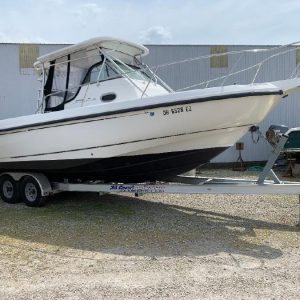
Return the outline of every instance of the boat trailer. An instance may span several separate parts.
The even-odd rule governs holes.
[[[151,193],[174,194],[217,194],[264,195],[268,194],[285,195],[299,195],[299,216],[297,226],[300,226],[300,182],[281,181],[272,169],[288,138],[285,134],[277,134],[276,143],[273,143],[273,150],[263,170],[260,174],[257,180],[207,177],[176,176],[165,182],[145,183],[134,183],[130,184],[93,182],[75,183],[71,183],[66,179],[62,182],[50,182],[44,174],[29,172],[5,172],[0,175],[0,192],[1,198],[6,202],[13,203],[20,202],[16,200],[22,199],[26,205],[34,207],[41,206],[44,204],[47,197],[60,192],[96,192],[100,195],[108,193],[130,193],[136,196]],[[16,193],[14,189],[20,190]]]

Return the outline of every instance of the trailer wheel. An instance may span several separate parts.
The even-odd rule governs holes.
[[[23,201],[27,206],[34,207],[40,207],[44,205],[45,203],[46,197],[43,197],[42,194],[40,186],[36,179],[30,176],[26,176],[22,179],[21,183],[20,188],[21,197]]]
[[[12,204],[17,203],[21,201],[20,196],[19,187],[19,183],[12,178],[12,177],[8,175],[4,175],[0,177],[0,196],[3,201]]]

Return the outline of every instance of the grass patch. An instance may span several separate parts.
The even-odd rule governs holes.
[[[134,210],[128,206],[123,205],[119,205],[121,206],[117,207],[117,209],[116,209],[119,214],[123,216],[129,216],[134,215]]]

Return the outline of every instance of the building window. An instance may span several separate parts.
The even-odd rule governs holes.
[[[210,67],[213,68],[227,68],[228,66],[228,54],[226,54],[222,55],[214,56],[210,57]],[[210,54],[212,55],[217,54],[227,53],[227,47],[225,46],[211,46],[210,50]]]
[[[300,66],[300,48],[299,48],[297,49],[296,50],[296,66]]]
[[[39,55],[39,49],[38,45],[34,44],[20,44],[19,47],[19,65],[20,69],[22,69],[33,68],[33,64],[36,60]]]

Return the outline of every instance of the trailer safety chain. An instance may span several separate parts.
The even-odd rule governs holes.
[[[256,144],[259,142],[261,136],[263,139],[264,137],[262,133],[259,129],[259,126],[252,125],[254,126],[251,126],[249,130],[251,134],[251,138],[253,143]],[[255,139],[254,136],[255,132],[257,135],[257,136]]]

